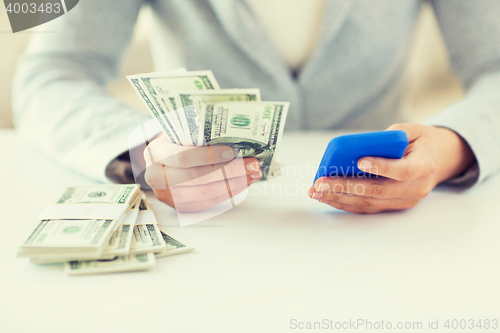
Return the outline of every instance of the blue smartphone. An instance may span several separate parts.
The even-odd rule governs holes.
[[[357,163],[360,158],[366,156],[400,159],[403,155],[408,145],[408,138],[406,132],[401,130],[392,130],[390,131],[382,131],[345,135],[334,138],[329,143],[324,154],[314,180],[313,185],[318,178],[328,176],[332,177],[337,176],[348,177],[346,176],[364,177],[371,174],[362,171],[357,167]]]

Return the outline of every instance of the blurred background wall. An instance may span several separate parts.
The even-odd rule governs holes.
[[[426,3],[419,18],[412,46],[411,57],[407,70],[407,93],[405,107],[411,115],[414,121],[419,121],[441,110],[445,107],[457,101],[462,97],[463,93],[457,79],[448,72],[448,64],[446,51],[432,10]],[[27,32],[12,34],[7,15],[4,10],[0,10],[0,128],[13,128],[11,110],[11,80],[14,73],[16,62],[23,52],[32,34],[37,33],[43,33],[43,26],[32,29]],[[149,72],[154,71],[147,36],[150,19],[149,9],[145,9],[141,14],[128,52],[122,65],[120,80],[110,85],[109,89],[111,93],[128,104],[144,109],[141,102],[132,89],[124,76],[130,74]]]

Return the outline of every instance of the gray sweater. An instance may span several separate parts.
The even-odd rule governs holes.
[[[292,74],[264,28],[244,0],[128,0],[112,1],[84,0],[65,15],[45,25],[47,30],[55,33],[34,34],[26,54],[19,63],[14,83],[14,103],[15,123],[20,133],[62,164],[97,180],[125,181],[128,168],[115,159],[128,150],[127,138],[133,129],[150,118],[144,113],[124,105],[106,92],[106,84],[117,76],[120,61],[128,45],[141,6],[147,3],[152,6],[157,26],[151,33],[153,48],[173,51],[188,70],[212,69],[222,88],[261,88],[263,99],[291,101],[286,129],[384,129],[390,124],[405,121],[401,113],[402,76],[414,27],[421,5],[420,0],[328,0],[319,41],[309,61],[297,76]],[[464,188],[480,182],[500,169],[500,0],[433,0],[433,4],[450,56],[451,64],[467,91],[465,98],[424,123],[449,128],[463,137],[470,145],[478,162],[463,175],[448,183]],[[160,66],[164,69],[179,66],[171,57],[162,57]],[[165,31],[172,37],[168,41],[165,37]]]

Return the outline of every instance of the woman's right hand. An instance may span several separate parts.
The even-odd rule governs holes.
[[[144,151],[144,156],[147,166],[145,176],[146,182],[153,190],[157,198],[161,201],[181,212],[194,212],[209,208],[241,192],[262,177],[262,171],[256,158],[235,159],[235,153],[231,147],[219,145],[197,147],[176,145],[168,141],[165,135],[161,134],[148,145]]]

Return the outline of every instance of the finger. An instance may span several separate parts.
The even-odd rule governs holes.
[[[179,146],[175,152],[175,153],[161,160],[162,164],[175,168],[189,168],[199,166],[213,165],[226,163],[234,159],[235,155],[234,150],[230,147],[219,145],[211,145],[213,146],[199,147]]]
[[[212,207],[244,191],[248,187],[243,185],[243,187],[233,190],[230,194],[226,193],[224,194],[208,200],[195,202],[180,203],[176,203],[175,207],[177,211],[182,212],[195,212],[204,210]]]
[[[321,199],[322,201],[335,202],[346,205],[360,208],[364,210],[385,211],[399,210],[406,209],[413,207],[418,201],[414,199],[385,199],[375,198],[363,196],[359,196],[348,194],[339,194],[327,197]]]
[[[171,194],[176,203],[183,203],[201,201],[217,197],[221,195],[226,194],[233,189],[238,189],[249,185],[256,181],[248,176],[241,176],[228,179],[229,180],[222,180],[202,185],[188,186],[174,186],[170,187]]]
[[[181,168],[172,168],[156,163],[150,166],[146,169],[145,178],[146,183],[153,189],[165,189],[169,186],[189,186],[207,184],[218,181],[247,175],[253,179],[261,179],[262,173],[258,160],[254,158],[246,158],[242,159],[238,158],[227,164],[223,163],[212,166],[202,166],[185,169]]]
[[[372,174],[386,177],[400,181],[409,181],[414,180],[428,173],[433,168],[430,162],[429,155],[422,147],[412,147],[410,153],[405,156],[401,159],[391,159],[376,157],[363,157],[358,160],[358,168],[361,170]]]
[[[224,164],[212,166],[203,166],[187,169],[177,169],[171,168],[167,170],[167,175],[170,184],[170,179],[173,179],[171,185],[189,186],[206,184],[225,179],[248,175],[253,179],[259,179],[262,177],[262,173],[259,162],[256,158],[237,158],[227,164]]]
[[[145,151],[145,158],[148,165],[158,162],[170,167],[177,168],[189,168],[197,166],[212,165],[231,161],[235,156],[234,150],[230,147],[221,145],[215,145],[202,147],[182,146],[170,143],[165,138],[161,137],[152,141]]]
[[[395,211],[407,209],[408,208],[400,208],[392,209],[394,208],[382,209],[375,209],[349,205],[335,201],[322,200],[318,200],[322,203],[323,203],[327,204],[335,208],[358,214],[373,214],[385,212]]]
[[[144,158],[147,166],[151,165],[172,154],[171,151],[179,148],[176,147],[183,147],[178,145],[171,143],[167,137],[162,133],[150,142],[146,147],[144,151]]]
[[[316,192],[314,187],[312,185],[308,191],[308,195],[310,198],[317,199],[312,196],[316,193]]]
[[[341,177],[322,177],[317,180],[313,188],[314,193],[311,193],[315,199],[323,198],[324,199],[329,199],[328,195],[337,195],[342,193],[379,198],[400,198],[408,195],[407,188],[409,184],[391,179],[387,178],[363,178]]]
[[[380,211],[377,211],[369,209],[364,209],[360,207],[352,206],[334,201],[319,200],[319,202],[324,203],[332,207],[349,212],[359,214],[370,214],[377,213]]]
[[[329,177],[323,177],[318,179],[310,191],[309,196],[314,199],[324,199],[329,200],[342,193],[354,195],[385,199],[421,199],[426,197],[433,188],[433,183],[425,179],[409,182],[403,182],[387,178],[373,178]]]
[[[156,190],[164,190],[168,189],[168,179],[165,172],[165,167],[157,163],[147,166],[144,176],[145,182],[149,185],[151,189]]]

